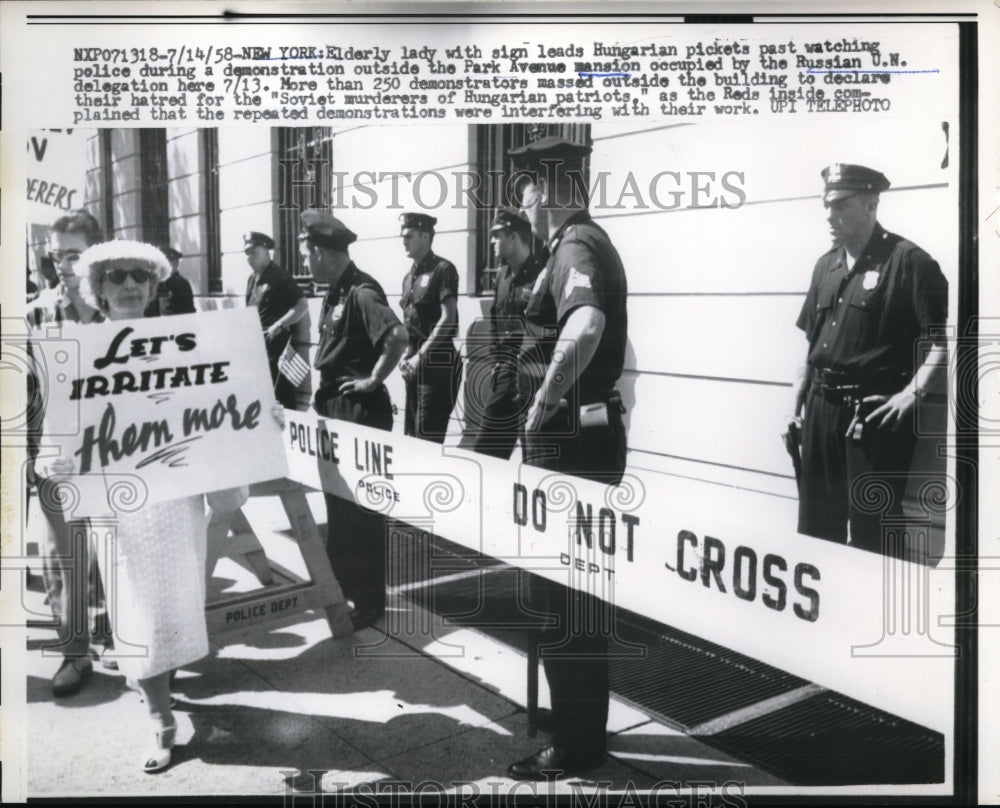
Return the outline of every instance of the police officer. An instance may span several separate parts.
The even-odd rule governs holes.
[[[458,291],[458,276],[456,268],[450,261],[435,254],[432,249],[437,219],[426,214],[409,212],[400,215],[401,233],[405,251],[413,263],[403,282],[401,304],[410,343],[400,366],[406,386],[405,434],[443,443],[461,379],[462,363],[454,341],[458,331],[457,297]]]
[[[179,261],[183,254],[168,244],[158,247],[170,264],[171,271],[167,278],[160,282],[157,288],[157,296],[148,305],[145,312],[145,316],[165,316],[192,313],[196,311],[192,286],[179,272]]]
[[[320,372],[320,385],[314,397],[314,408],[322,415],[390,431],[393,424],[392,405],[383,382],[397,365],[408,343],[406,331],[390,308],[381,286],[352,262],[348,248],[358,237],[339,220],[325,211],[308,210],[301,215],[302,229],[299,238],[300,256],[316,281],[329,285],[320,314],[319,338],[314,365]],[[355,630],[371,625],[385,613],[385,519],[382,514],[331,494],[325,494],[328,519],[328,552],[335,575],[354,606],[351,617]]]
[[[592,220],[581,192],[581,172],[590,148],[558,137],[547,137],[510,152],[517,168],[528,177],[521,190],[521,207],[537,236],[548,239],[550,258],[536,280],[525,313],[528,325],[519,361],[519,387],[531,405],[524,424],[523,455],[525,463],[611,485],[620,483],[625,467],[626,439],[620,398],[614,386],[623,369],[627,336],[626,277],[621,260],[605,231]],[[516,779],[541,780],[554,770],[566,774],[599,766],[604,759],[609,695],[607,640],[612,607],[591,594],[533,576],[530,591],[532,602],[540,611],[555,614],[559,619],[540,632],[540,652],[551,696],[551,745],[510,766],[507,774]]]
[[[297,388],[278,370],[279,359],[292,335],[292,326],[308,314],[307,300],[291,276],[272,260],[271,251],[275,245],[272,238],[260,232],[252,231],[244,235],[244,251],[248,263],[253,271],[248,279],[246,291],[246,306],[256,306],[264,332],[272,381],[275,385],[275,397],[285,408],[297,408]]]
[[[880,193],[890,186],[884,174],[865,166],[835,163],[821,171],[832,248],[818,259],[797,324],[809,340],[806,364],[799,376],[790,428],[801,425],[801,471],[799,483],[799,533],[893,555],[903,555],[906,549],[899,542],[883,545],[882,518],[901,515],[907,474],[915,446],[914,403],[940,383],[946,362],[946,347],[928,330],[946,323],[948,285],[937,263],[914,243],[883,229],[876,219]],[[885,491],[892,496],[886,505]]]
[[[510,459],[527,408],[517,396],[517,358],[524,331],[524,312],[534,283],[548,256],[547,249],[534,239],[530,223],[515,210],[502,209],[497,212],[490,231],[491,241],[499,266],[490,318],[490,338],[489,359],[491,366],[488,392],[469,414],[470,426],[460,446],[503,459]]]

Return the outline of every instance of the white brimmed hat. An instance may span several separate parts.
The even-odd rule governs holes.
[[[94,245],[85,250],[80,257],[79,265],[89,271],[91,267],[115,260],[136,260],[146,264],[157,273],[159,280],[166,278],[171,272],[170,266],[162,252],[156,246],[143,242],[128,240],[114,240]]]

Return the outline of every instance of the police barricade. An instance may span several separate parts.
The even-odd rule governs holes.
[[[293,481],[282,479],[250,486],[250,496],[278,496],[309,577],[302,578],[266,554],[242,509],[231,511],[222,510],[209,521],[207,574],[211,576],[215,560],[224,555],[243,558],[264,588],[211,599],[206,605],[206,618],[209,632],[213,635],[251,632],[291,620],[305,611],[314,610],[325,615],[334,637],[343,637],[352,633],[349,611],[339,583],[334,576],[326,552],[326,542],[319,532],[302,487]],[[215,511],[213,499],[209,497],[209,506]]]
[[[566,585],[586,590],[618,606],[695,635],[943,733],[952,730],[954,639],[946,617],[954,612],[954,573],[796,534],[794,501],[785,501],[762,515],[760,494],[703,482],[627,470],[623,483],[614,487],[308,413],[286,411],[285,440],[290,479],[358,502],[399,522],[415,525],[467,548]],[[932,521],[928,518],[886,525],[886,530],[908,532],[925,541]],[[886,508],[884,499],[869,497],[872,509]],[[948,499],[939,492],[928,499],[939,504]]]

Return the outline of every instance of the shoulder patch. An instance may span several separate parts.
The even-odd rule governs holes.
[[[532,289],[532,294],[538,294],[542,288],[548,273],[548,266],[544,267],[536,278],[535,282]]]
[[[578,271],[575,267],[571,267],[565,287],[564,296],[568,299],[574,289],[592,289],[590,277]]]

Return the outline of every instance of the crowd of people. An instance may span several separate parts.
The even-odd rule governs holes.
[[[626,270],[607,233],[592,219],[578,180],[590,147],[548,136],[509,153],[520,175],[519,208],[498,210],[489,232],[499,267],[490,320],[489,383],[460,445],[507,460],[519,441],[524,463],[613,486],[622,480],[626,461],[625,411],[615,384],[623,373],[628,334]],[[822,173],[833,247],[818,261],[799,322],[810,345],[792,416],[789,445],[800,465],[801,533],[883,550],[851,504],[850,487],[859,475],[880,476],[896,486],[912,455],[913,404],[934,382],[944,354],[937,346],[914,373],[914,342],[946,318],[948,287],[936,263],[915,245],[883,230],[874,217],[887,178],[866,167],[835,164]],[[453,263],[433,251],[436,218],[412,211],[400,216],[400,236],[411,265],[403,280],[399,317],[379,283],[354,263],[349,250],[358,237],[342,220],[322,209],[302,212],[298,254],[314,280],[326,288],[313,341],[316,389],[311,402],[317,414],[385,430],[393,428],[393,407],[384,381],[398,369],[405,383],[405,435],[444,442],[464,370],[458,339],[458,273]],[[37,489],[47,536],[41,546],[46,590],[58,624],[62,662],[51,683],[57,696],[79,690],[92,670],[92,643],[109,665],[114,665],[113,636],[140,638],[150,651],[143,657],[117,660],[144,695],[154,727],[155,746],[142,760],[146,772],[169,766],[175,724],[170,707],[170,672],[207,654],[205,623],[205,498],[174,500],[119,520],[114,570],[118,606],[87,627],[87,605],[103,602],[85,527],[66,521],[51,489],[73,466],[59,458],[29,467],[29,484]],[[533,609],[556,616],[538,638],[552,703],[550,744],[507,769],[515,779],[542,780],[552,772],[576,773],[599,765],[604,756],[609,696],[607,645],[613,606],[594,596],[532,575],[530,593]],[[74,211],[51,226],[48,245],[56,282],[35,296],[28,314],[33,327],[70,321],[85,323],[194,312],[191,285],[177,272],[179,253],[168,246],[104,239],[96,222],[86,211]],[[354,629],[372,625],[385,614],[386,516],[357,503],[327,493],[328,554],[336,577],[351,603]],[[273,239],[254,231],[243,238],[250,269],[245,301],[258,310],[277,403],[302,408],[304,383],[286,375],[282,358],[308,316],[307,299],[292,277],[272,260]],[[36,395],[35,457],[44,411]],[[90,299],[81,294],[81,277],[89,277]]]

